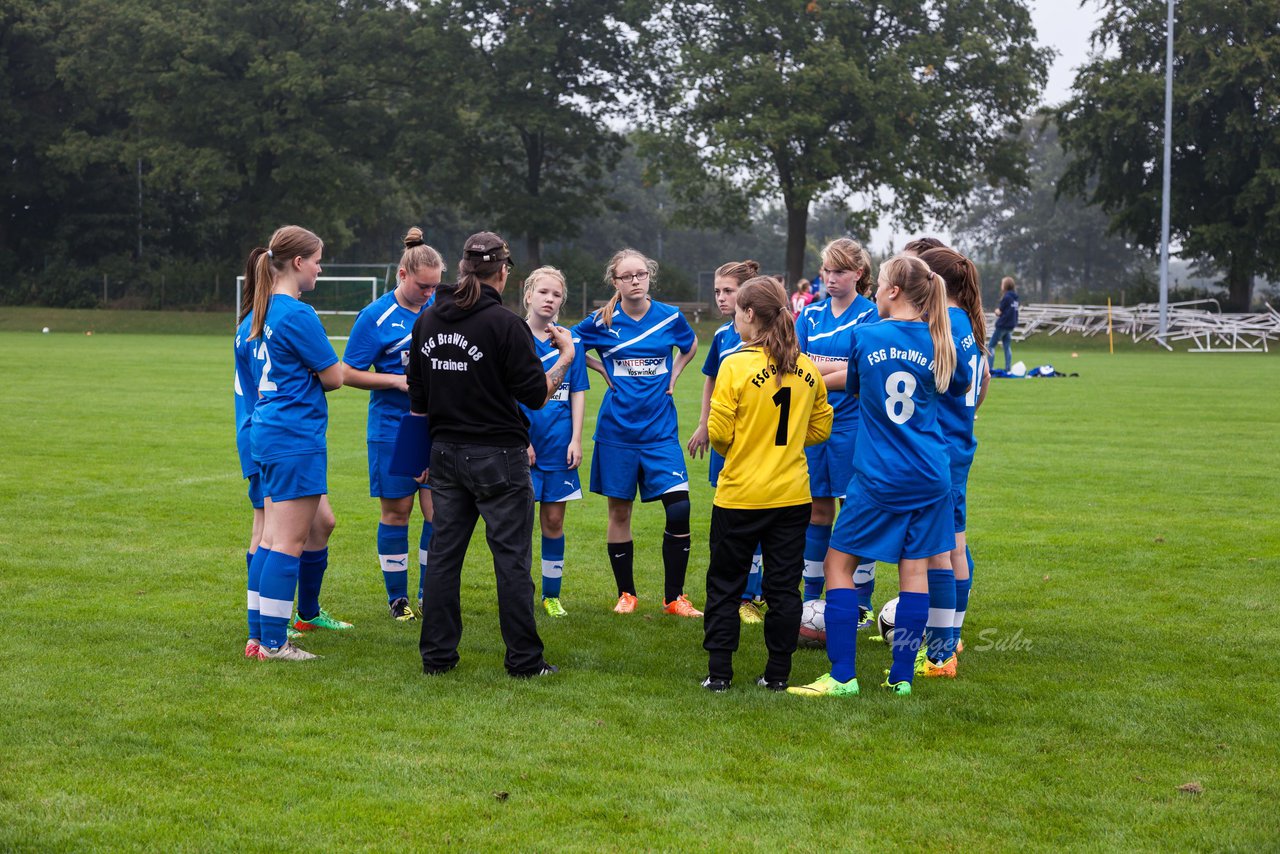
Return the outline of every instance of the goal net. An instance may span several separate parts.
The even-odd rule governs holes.
[[[352,318],[367,305],[378,297],[383,286],[383,279],[372,276],[322,276],[317,279],[316,288],[312,291],[302,294],[302,301],[314,308],[319,315]],[[236,306],[240,305],[244,277],[239,275],[236,279]],[[333,325],[349,331],[352,320]],[[345,340],[347,336],[330,334],[330,340]]]

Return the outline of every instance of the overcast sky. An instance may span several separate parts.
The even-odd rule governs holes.
[[[1082,6],[1075,0],[1031,0],[1032,16],[1040,44],[1056,49],[1059,54],[1052,65],[1043,99],[1045,104],[1055,104],[1066,98],[1075,74],[1075,68],[1086,61],[1089,48],[1089,39],[1099,15],[1095,0],[1089,0]]]

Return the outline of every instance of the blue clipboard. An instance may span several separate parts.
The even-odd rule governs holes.
[[[401,476],[416,478],[430,466],[431,442],[428,420],[425,416],[406,413],[401,420],[397,434],[389,467],[391,474]]]

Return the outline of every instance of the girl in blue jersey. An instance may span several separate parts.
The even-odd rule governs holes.
[[[813,600],[822,596],[824,563],[837,510],[837,500],[843,501],[851,474],[858,419],[856,395],[846,392],[845,372],[855,326],[877,319],[875,305],[867,297],[871,287],[871,263],[869,255],[854,239],[838,238],[823,247],[821,273],[829,298],[805,307],[795,320],[800,350],[814,362],[823,375],[835,415],[831,436],[826,442],[806,449],[813,500],[810,524],[806,533],[804,583],[804,599]],[[860,627],[870,625],[870,599],[874,584],[874,561],[858,568],[858,588],[865,602]]]
[[[985,396],[990,379],[989,354],[985,352],[986,331],[978,271],[971,260],[947,247],[927,249],[919,255],[946,283],[949,317],[959,362],[969,367],[974,383],[963,397],[941,397],[938,422],[947,441],[952,486],[955,544],[946,561],[940,561],[929,569],[930,617],[925,631],[930,640],[927,656],[921,661],[919,674],[928,677],[956,677],[960,632],[965,618],[972,582],[972,557],[967,545],[967,482],[977,444],[974,434],[974,417]]]
[[[583,498],[577,469],[583,458],[581,438],[585,407],[585,392],[589,387],[582,344],[577,337],[573,337],[575,356],[563,381],[540,410],[520,405],[530,423],[529,461],[535,501],[539,502],[539,520],[541,532],[541,587],[543,607],[551,617],[563,617],[567,614],[560,601],[565,551],[564,520],[567,502]],[[567,285],[561,270],[545,265],[533,271],[524,282],[523,297],[527,322],[533,335],[536,351],[546,371],[551,370],[560,355],[547,330],[557,322],[559,311],[567,297]]]
[[[370,495],[381,500],[376,542],[391,618],[402,623],[416,620],[408,595],[408,523],[416,495],[423,519],[418,551],[420,575],[417,599],[421,602],[429,545],[434,526],[430,488],[408,477],[391,474],[390,465],[401,418],[410,410],[406,376],[412,328],[421,310],[432,302],[446,265],[439,252],[424,242],[422,230],[414,226],[406,233],[396,289],[374,301],[357,316],[343,355],[343,384],[370,391],[367,431]]]
[[[254,343],[249,341],[255,290],[250,284],[250,279],[247,274],[238,311],[238,323],[234,346],[234,390],[237,452],[243,477],[248,481],[248,495],[252,510],[251,538],[246,557],[246,563],[249,574],[247,612],[249,634],[244,653],[246,658],[259,658],[260,626],[258,588],[252,577],[252,563],[262,535],[264,503],[258,466],[253,459],[250,438],[250,430],[253,408],[257,400],[256,387],[253,383],[252,354]]]
[[[897,694],[910,694],[917,649],[920,645],[929,608],[927,567],[955,547],[948,448],[937,424],[940,394],[964,395],[973,377],[968,365],[958,364],[947,311],[945,283],[919,258],[899,255],[881,265],[876,300],[880,322],[858,327],[850,350],[846,390],[859,396],[859,422],[852,477],[846,496],[859,512],[842,514],[835,528],[825,564],[827,590],[826,629],[831,670],[809,685],[789,689],[793,694],[842,696],[858,693],[855,664],[858,611],[853,575],[858,564],[871,559],[899,564],[900,593],[893,646],[893,666],[883,687]]]
[[[327,405],[323,394],[342,386],[342,370],[316,312],[298,299],[303,292],[313,290],[320,272],[321,242],[313,233],[295,225],[277,229],[267,247],[253,249],[246,266],[246,286],[255,292],[248,340],[253,343],[253,378],[258,397],[253,409],[250,432],[253,458],[258,464],[264,498],[263,536],[250,568],[250,590],[257,581],[261,639],[259,657],[266,660],[304,660],[316,657],[290,643],[286,635],[296,589],[298,596],[298,625],[315,627],[323,611],[318,600],[327,560],[327,538],[333,522],[327,506],[326,447]],[[331,618],[332,628],[351,627]]]
[[[657,272],[657,263],[632,249],[618,251],[606,266],[605,278],[617,291],[607,304],[572,329],[584,350],[596,350],[608,386],[597,419],[590,482],[590,491],[607,496],[609,509],[607,547],[618,590],[617,613],[632,613],[638,605],[633,566],[634,550],[630,522],[637,487],[643,502],[661,500],[667,513],[662,551],[664,568],[664,611],[682,617],[701,617],[683,591],[689,555],[689,487],[672,394],[679,375],[696,354],[697,338],[679,309],[650,299],[649,287]],[[680,355],[673,360],[673,348]]]
[[[688,451],[693,458],[709,451],[709,481],[714,489],[724,464],[724,457],[709,445],[708,422],[717,374],[722,358],[742,348],[742,338],[735,326],[736,296],[742,285],[759,274],[759,264],[753,260],[724,263],[715,272],[713,281],[715,300],[722,315],[730,319],[715,332],[702,371],[705,377],[699,423],[688,444]],[[749,574],[739,607],[739,617],[742,622],[750,624],[762,624],[762,555],[758,546],[753,555]]]

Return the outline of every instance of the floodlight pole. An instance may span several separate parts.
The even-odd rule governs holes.
[[[1168,330],[1168,280],[1170,225],[1172,102],[1173,76],[1173,50],[1174,8],[1176,0],[1168,0],[1166,59],[1162,198],[1162,228],[1160,262],[1159,301],[1159,336],[1162,340]]]

